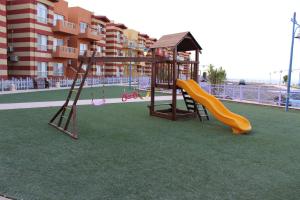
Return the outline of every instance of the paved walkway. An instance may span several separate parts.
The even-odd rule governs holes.
[[[10,199],[0,196],[0,200],[10,200]]]
[[[50,101],[48,102],[38,102],[18,103],[10,103],[0,104],[0,110],[7,110],[24,109],[39,108],[58,107],[62,106],[65,102],[66,101]],[[106,99],[106,104],[122,103],[141,102],[149,102],[150,100],[150,98],[146,98],[142,99],[138,98],[139,99],[131,99],[125,102],[122,102],[121,98],[113,98],[109,99]],[[160,101],[171,100],[171,96],[159,96],[155,98],[157,100],[155,101]],[[78,105],[90,105],[92,104],[91,100],[79,100],[77,104]],[[178,99],[182,99],[183,98],[178,96]],[[72,103],[72,101],[70,101],[69,105],[73,104]]]

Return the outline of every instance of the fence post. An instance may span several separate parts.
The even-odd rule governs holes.
[[[29,78],[27,76],[26,81],[26,90],[30,89],[29,88]]]
[[[282,95],[281,88],[280,86],[280,92],[278,100],[278,105],[281,106],[282,98],[281,99]]]
[[[258,103],[262,102],[261,101],[261,87],[259,85],[258,90]]]
[[[240,86],[240,97],[239,98],[241,102],[242,100],[242,86]]]
[[[224,93],[223,98],[224,100],[226,97],[226,84],[224,83],[223,95]]]

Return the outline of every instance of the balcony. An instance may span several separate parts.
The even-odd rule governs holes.
[[[78,49],[70,47],[62,46],[57,46],[55,51],[54,51],[52,56],[55,58],[62,58],[73,59],[77,59],[78,57]]]
[[[88,50],[86,51],[81,51],[80,50],[79,55],[83,56],[85,53],[86,52],[87,52],[86,56],[88,57],[92,57],[93,53],[93,51]],[[96,52],[95,57],[104,57],[105,55],[105,53],[103,52]]]
[[[99,41],[104,39],[104,34],[100,33],[99,32],[99,31],[94,30],[90,28],[86,28],[85,30],[81,30],[81,32],[79,34],[79,38],[81,39],[85,39],[93,41]]]
[[[140,51],[144,51],[145,49],[145,45],[143,44],[138,44],[138,50]]]
[[[66,21],[58,20],[57,22],[56,20],[56,25],[54,25],[53,30],[53,32],[66,34],[67,35],[78,35],[78,27],[73,23]]]
[[[133,50],[137,49],[138,46],[135,42],[127,40],[124,40],[123,44],[123,48],[130,49],[135,49]]]

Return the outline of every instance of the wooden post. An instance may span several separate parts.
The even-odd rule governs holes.
[[[198,81],[198,77],[199,63],[199,53],[200,53],[198,48],[195,52],[195,60],[196,62],[194,66],[194,79],[198,84],[199,79]]]
[[[167,63],[168,69],[167,67],[167,72],[168,74],[167,73],[168,83],[168,88],[170,88],[170,65],[171,64]]]
[[[150,111],[150,115],[152,115],[154,111],[155,96],[155,92],[156,76],[156,70],[155,53],[155,49],[152,49],[152,56],[153,60],[152,62],[151,79],[151,100]]]
[[[172,98],[172,120],[176,121],[176,114],[177,104],[176,106],[177,100],[177,88],[176,84],[177,78],[177,67],[176,69],[177,61],[177,47],[174,47],[173,54],[173,81]]]

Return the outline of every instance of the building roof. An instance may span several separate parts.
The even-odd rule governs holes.
[[[117,27],[121,29],[127,29],[127,26],[123,25],[125,24],[118,23],[114,23],[112,20],[110,24],[108,24],[108,25]]]
[[[99,15],[95,15],[94,17],[99,20],[103,21],[104,22],[110,22],[110,20],[105,16]]]
[[[160,48],[172,48],[177,47],[177,51],[185,51],[198,50],[202,50],[201,46],[198,43],[195,39],[190,32],[181,32],[183,33],[179,33],[167,35],[162,36],[159,40],[150,47],[151,49]]]
[[[150,37],[146,34],[139,33],[140,36],[145,38],[149,38]]]

